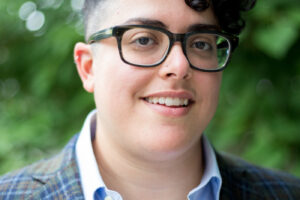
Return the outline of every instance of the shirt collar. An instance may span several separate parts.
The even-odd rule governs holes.
[[[96,126],[96,110],[91,111],[85,121],[80,134],[78,140],[76,144],[76,155],[80,174],[83,191],[85,199],[89,200],[93,199],[94,192],[101,187],[106,189],[104,182],[99,171],[93,150],[92,143],[92,139],[94,138]],[[200,199],[210,199],[215,200],[219,199],[220,190],[221,188],[222,180],[218,166],[215,153],[211,145],[204,134],[202,138],[203,146],[203,153],[205,160],[205,167],[202,179],[200,183],[197,187],[190,191],[188,195],[188,199],[191,200],[197,199],[200,197],[208,197]]]
[[[81,182],[85,199],[89,200],[93,199],[94,192],[100,187],[106,187],[99,172],[96,160],[95,158],[91,141],[95,133],[96,117],[96,110],[92,110],[94,111],[90,112],[85,121],[80,134],[78,140],[76,144],[76,156],[80,174]]]
[[[188,194],[188,198],[191,200],[198,199],[211,199],[215,200],[219,199],[222,182],[222,180],[221,176],[217,162],[215,153],[209,141],[206,136],[207,135],[203,135],[202,140],[203,150],[203,154],[205,162],[205,166],[203,175],[200,184],[195,188]]]

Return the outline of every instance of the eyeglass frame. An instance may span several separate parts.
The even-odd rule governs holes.
[[[87,43],[92,44],[98,41],[111,37],[115,37],[117,40],[118,49],[121,60],[125,63],[131,65],[139,67],[145,67],[145,68],[157,66],[164,62],[169,54],[175,42],[180,41],[183,52],[186,58],[189,63],[190,67],[196,70],[206,72],[216,72],[224,70],[227,66],[231,57],[232,53],[238,45],[239,41],[238,37],[232,34],[222,31],[215,29],[214,30],[204,27],[195,31],[191,31],[184,33],[178,33],[180,34],[173,33],[163,28],[154,26],[146,25],[123,25],[119,26],[116,26],[101,30],[91,35],[88,39]],[[124,59],[122,51],[122,38],[124,33],[133,28],[144,28],[159,31],[166,34],[169,39],[169,45],[168,49],[160,61],[157,63],[149,65],[142,65],[131,63]],[[212,34],[218,35],[228,40],[230,46],[229,49],[229,54],[223,66],[217,69],[202,69],[194,66],[190,62],[186,52],[186,41],[189,36],[195,34],[195,33]]]

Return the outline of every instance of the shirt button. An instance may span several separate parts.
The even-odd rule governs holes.
[[[108,196],[106,196],[104,200],[113,200],[112,197]]]

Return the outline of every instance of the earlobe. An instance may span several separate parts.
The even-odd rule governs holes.
[[[88,92],[92,93],[93,91],[94,93],[94,77],[93,70],[92,65],[93,67],[93,61],[92,52],[90,46],[90,45],[83,43],[78,43],[75,45],[74,52],[74,59],[77,69],[79,75],[82,81],[84,89]]]

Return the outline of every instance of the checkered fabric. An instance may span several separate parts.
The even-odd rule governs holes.
[[[28,200],[37,199],[55,200],[57,199],[80,200],[84,199],[80,181],[79,170],[76,162],[75,147],[78,135],[75,135],[61,153],[50,159],[40,161],[32,165],[0,177],[0,200],[15,200],[24,199]],[[240,159],[224,153],[216,153],[218,163],[223,181],[220,197],[221,200],[300,200],[300,180],[289,175],[280,172],[276,172],[252,165]]]
[[[220,199],[225,200],[300,200],[300,180],[288,174],[280,172],[276,172],[271,170],[255,166],[244,161],[234,156],[228,154],[222,153],[217,153],[217,160],[222,178],[223,182],[221,190]]]
[[[75,156],[75,145],[78,137],[77,135],[71,139],[71,140],[63,150],[61,153],[49,159],[40,161],[23,169],[5,175],[0,178],[0,200],[18,200],[22,199],[31,200],[38,200],[42,199],[48,200],[59,199],[82,200],[84,199],[80,181],[80,177]]]

